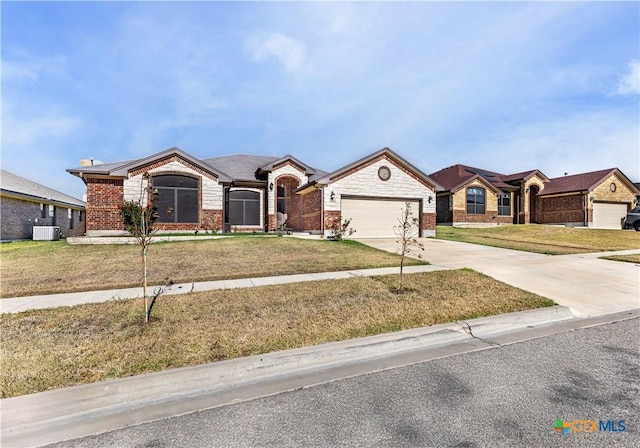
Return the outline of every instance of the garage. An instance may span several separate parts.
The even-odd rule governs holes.
[[[356,198],[358,197],[346,198],[343,197],[341,203],[341,214],[344,219],[351,219],[350,227],[356,230],[354,238],[396,237],[397,236],[394,232],[394,226],[398,226],[406,201],[410,203],[413,216],[419,219],[419,201],[415,200],[403,200],[380,198]]]
[[[599,203],[595,202],[593,205],[593,228],[614,229],[622,229],[622,223],[627,213],[627,203]]]

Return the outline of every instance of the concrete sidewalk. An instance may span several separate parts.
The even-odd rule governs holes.
[[[2,446],[37,446],[99,433],[158,419],[234,403],[359,375],[471,351],[481,350],[579,328],[638,317],[640,310],[590,319],[577,319],[564,307],[555,306],[546,308],[464,321],[266,354],[102,382],[1,400],[2,412]]]
[[[317,273],[261,277],[176,284],[169,286],[163,294],[168,295],[224,289],[230,289],[321,280],[350,278],[355,277],[396,274],[400,271],[398,267],[379,268]],[[143,297],[141,287],[131,288],[45,295],[0,299],[0,313],[15,313],[35,309],[51,308],[126,299],[139,298]],[[410,273],[432,272],[451,268],[429,265],[419,265],[417,266],[405,266],[404,273]],[[149,293],[151,296],[158,286],[149,286]]]

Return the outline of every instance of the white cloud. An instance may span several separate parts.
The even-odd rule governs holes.
[[[73,117],[56,114],[47,114],[35,117],[23,118],[19,118],[3,114],[2,138],[4,150],[13,150],[17,151],[19,147],[26,147],[37,146],[38,143],[42,143],[51,138],[58,138],[67,137],[73,134],[76,130],[80,128],[81,120]]]
[[[540,169],[549,177],[563,176],[564,171],[572,174],[616,167],[620,169],[630,178],[636,182],[640,177],[640,161],[638,151],[640,141],[637,119],[622,110],[615,111],[589,112],[516,126],[505,130],[502,136],[490,136],[486,141],[477,141],[475,153],[467,153],[467,159],[460,162],[505,173],[523,171],[529,169]],[[487,164],[487,160],[493,161]]]
[[[45,75],[51,75],[59,77],[65,75],[65,62],[63,57],[59,56],[51,56],[39,58],[33,56],[23,51],[18,51],[13,49],[9,49],[4,53],[9,53],[10,57],[4,57],[1,63],[2,69],[1,76],[4,81],[21,82],[25,81],[31,83],[39,81]]]
[[[271,33],[261,42],[254,41],[251,46],[253,47],[252,51],[254,60],[261,61],[273,57],[280,61],[288,72],[292,72],[301,67],[305,57],[305,49],[304,44],[292,38],[281,33]]]
[[[617,88],[617,94],[621,95],[634,94],[640,94],[640,61],[637,60],[629,62],[628,67],[628,71],[625,75],[620,78]]]

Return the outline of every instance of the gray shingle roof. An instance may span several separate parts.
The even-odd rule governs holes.
[[[36,199],[40,199],[44,202],[55,202],[62,203],[79,207],[85,207],[85,202],[68,195],[25,178],[17,175],[5,170],[1,170],[0,181],[0,186],[2,191],[30,197]]]
[[[259,156],[240,154],[203,159],[205,163],[220,170],[234,179],[240,181],[257,181],[256,172],[259,167],[269,164],[280,159],[280,157]]]

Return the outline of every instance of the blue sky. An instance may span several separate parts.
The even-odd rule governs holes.
[[[634,182],[640,181],[640,2],[329,2],[2,2],[2,168],[80,198],[85,191],[82,181],[64,172],[89,156],[107,162],[135,159],[176,146],[200,158],[239,153],[281,156],[289,153],[313,166],[330,171],[387,145],[428,174],[459,162],[508,174],[536,168],[552,177],[618,166]]]

